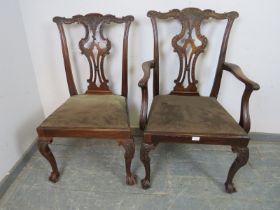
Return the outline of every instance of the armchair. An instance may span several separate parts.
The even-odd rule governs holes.
[[[140,128],[144,130],[144,139],[141,146],[140,157],[144,165],[146,174],[144,179],[141,182],[144,189],[150,188],[150,161],[149,152],[154,149],[160,143],[180,143],[203,144],[226,145],[231,146],[233,152],[237,152],[237,157],[230,167],[225,185],[226,192],[231,193],[236,191],[233,181],[233,177],[238,170],[247,163],[249,156],[249,151],[248,147],[249,139],[248,133],[250,129],[249,100],[251,93],[260,88],[258,84],[248,79],[237,65],[225,62],[228,41],[233,22],[238,16],[237,12],[220,13],[210,10],[201,10],[197,8],[186,8],[182,10],[175,9],[165,13],[153,11],[149,11],[147,15],[151,20],[154,38],[154,59],[143,63],[142,67],[144,74],[143,78],[138,82],[142,92],[142,101],[140,115]],[[196,79],[196,63],[200,54],[206,50],[208,39],[201,32],[201,23],[206,23],[212,19],[219,20],[226,20],[227,22],[223,37],[213,85],[210,96],[200,96],[197,86],[198,82]],[[159,49],[157,19],[163,20],[168,19],[177,20],[181,25],[181,31],[172,38],[172,45],[179,58],[179,74],[176,80],[174,80],[175,86],[169,95],[159,95],[159,77],[160,73],[159,60]],[[236,122],[217,100],[221,81],[224,70],[230,72],[246,86],[242,96],[240,118],[239,123]],[[151,108],[148,116],[148,83],[151,73],[153,73],[153,98]],[[187,86],[185,87],[185,80],[187,80]],[[199,40],[199,45],[194,41]]]

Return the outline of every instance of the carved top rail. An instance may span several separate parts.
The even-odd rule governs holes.
[[[165,13],[154,11],[149,11],[147,15],[150,17],[152,22],[154,35],[154,60],[155,64],[154,71],[154,95],[159,95],[159,55],[158,36],[157,23],[156,19],[168,19],[170,18],[178,20],[181,25],[181,31],[172,38],[172,45],[179,58],[179,74],[176,80],[174,80],[175,84],[174,88],[171,94],[190,95],[199,95],[197,88],[197,82],[195,75],[195,65],[200,54],[204,52],[208,42],[207,37],[201,34],[201,23],[205,20],[211,18],[219,20],[227,19],[228,20],[222,44],[214,83],[213,87],[216,92],[220,83],[222,68],[225,58],[228,38],[233,21],[238,17],[238,12],[218,13],[212,10],[201,10],[197,8],[186,8],[182,10],[175,9]],[[187,76],[188,86],[184,88],[184,82]]]
[[[120,18],[116,17],[112,15],[104,15],[97,13],[91,13],[86,15],[77,15],[70,18],[58,17],[54,17],[53,21],[57,24],[60,34],[66,74],[70,95],[76,95],[77,93],[73,77],[67,44],[66,38],[63,26],[63,24],[73,24],[75,23],[83,25],[85,30],[85,34],[83,38],[79,41],[79,47],[83,55],[85,55],[89,64],[89,71],[88,88],[85,94],[110,94],[112,93],[108,85],[109,80],[105,77],[104,70],[104,64],[105,56],[109,54],[111,47],[111,43],[109,39],[104,36],[103,31],[105,24],[116,23],[120,24],[124,23],[125,25],[123,41],[122,73],[122,95],[127,97],[127,62],[128,34],[130,25],[134,18],[133,16],[127,16]]]

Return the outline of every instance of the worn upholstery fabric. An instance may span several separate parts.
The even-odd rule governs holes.
[[[128,118],[126,102],[126,98],[121,96],[111,95],[79,95],[71,97],[54,112],[41,124],[41,127],[59,127],[91,128],[103,129],[115,128],[128,128]]]
[[[154,97],[153,103],[151,107],[148,123],[145,131],[152,132],[171,132],[193,134],[223,134],[247,136],[247,134],[222,106],[218,103],[216,99],[211,97],[189,96],[163,95]]]

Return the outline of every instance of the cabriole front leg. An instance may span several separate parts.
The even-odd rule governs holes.
[[[38,139],[37,145],[40,153],[47,159],[50,164],[52,168],[52,171],[49,177],[49,180],[54,183],[56,183],[58,181],[59,177],[60,174],[59,174],[56,161],[48,145],[48,144],[52,143],[52,138],[42,138],[42,137]]]
[[[126,181],[127,185],[134,185],[136,182],[136,178],[131,171],[131,166],[132,160],[134,156],[135,150],[135,145],[133,139],[130,139],[126,140],[119,140],[119,143],[124,147],[125,151],[124,158],[125,158],[126,174]]]
[[[233,183],[233,179],[237,171],[248,162],[249,156],[249,151],[248,147],[232,147],[232,151],[236,153],[237,153],[237,157],[233,163],[232,164],[229,170],[227,179],[225,183],[225,188],[227,193],[232,193],[236,192],[236,189]]]
[[[141,180],[142,188],[144,189],[148,189],[150,186],[150,161],[149,152],[156,147],[155,146],[154,144],[148,144],[142,143],[140,153],[140,158],[143,164],[144,164],[145,172],[145,178]]]

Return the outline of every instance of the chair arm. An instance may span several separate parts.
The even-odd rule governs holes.
[[[142,93],[142,98],[140,114],[140,119],[139,124],[141,129],[144,130],[147,123],[147,119],[148,101],[148,81],[150,77],[150,72],[153,67],[154,69],[154,61],[152,60],[150,61],[144,62],[142,65],[142,70],[143,68],[144,75],[140,81],[139,81],[138,85],[141,89]]]
[[[144,73],[144,75],[140,81],[139,80],[138,86],[142,88],[147,87],[147,84],[150,77],[150,71],[154,66],[154,61],[152,60],[148,61],[147,61],[142,64],[142,68]]]
[[[223,69],[228,71],[232,73],[233,75],[247,86],[251,88],[253,90],[259,90],[260,88],[259,84],[258,84],[255,82],[246,77],[245,75],[239,66],[235,64],[229,63],[224,63],[223,68]]]
[[[232,73],[235,77],[245,84],[245,89],[242,96],[241,103],[241,107],[239,125],[248,133],[250,130],[251,124],[250,120],[249,107],[249,101],[251,94],[254,90],[259,90],[260,88],[259,84],[247,78],[244,74],[239,66],[235,64],[228,63],[224,63],[223,68],[223,69],[228,71]]]

